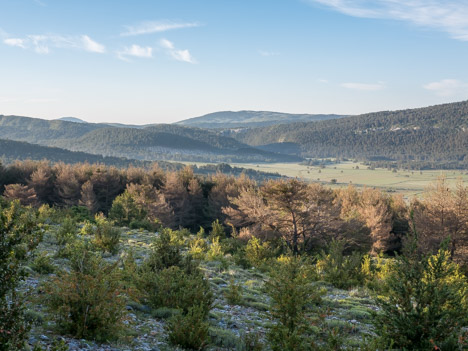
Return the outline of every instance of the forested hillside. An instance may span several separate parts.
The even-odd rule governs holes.
[[[468,166],[468,101],[441,105],[424,108],[389,112],[373,113],[326,121],[294,124],[287,124],[230,133],[232,137],[253,146],[273,144],[269,148],[277,147],[278,143],[296,144],[301,149],[301,155],[305,157],[350,157],[371,160],[417,161],[421,164],[435,162],[441,163],[453,161],[464,167]]]
[[[131,165],[143,165],[146,163],[125,158],[111,157],[105,157],[98,155],[81,152],[75,152],[55,147],[50,147],[21,142],[10,140],[6,140],[0,139],[0,159],[5,163],[11,163],[17,160],[36,160],[38,161],[46,159],[51,162],[80,163],[88,162],[89,163],[98,163],[120,167],[127,167]]]
[[[60,120],[49,121],[24,117],[10,116],[0,116],[0,138],[58,147],[68,150],[113,157],[123,157],[146,161],[159,160],[237,162],[299,161],[300,157],[293,157],[254,148],[244,144],[234,139],[206,130],[173,125],[157,125],[135,128],[131,126],[117,127],[106,124],[78,123]]]
[[[342,115],[326,114],[294,114],[264,111],[224,111],[220,112],[217,112],[176,122],[176,124],[202,128],[247,128],[273,125],[278,124],[325,120],[346,117]]]

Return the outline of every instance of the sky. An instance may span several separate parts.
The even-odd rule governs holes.
[[[468,0],[74,0],[0,0],[0,114],[45,118],[76,117],[91,122],[114,122],[132,124],[168,123],[217,111],[260,110],[296,113],[324,113],[351,114],[419,107],[468,99]]]

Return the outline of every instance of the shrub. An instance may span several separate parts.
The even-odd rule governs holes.
[[[243,333],[240,335],[241,343],[236,347],[236,351],[262,351],[263,349],[263,344],[260,340],[259,334],[254,332],[246,332],[248,333]]]
[[[225,292],[225,296],[229,304],[234,305],[239,305],[242,301],[242,285],[238,283],[236,284],[234,280],[235,279],[231,279],[228,286],[228,290]]]
[[[150,222],[150,221],[146,219],[141,219],[143,220],[133,220],[129,223],[129,227],[132,229],[141,229],[149,231],[153,231],[159,228],[159,224],[156,222]]]
[[[224,257],[224,253],[218,237],[214,237],[207,253],[207,259],[210,261],[219,261]]]
[[[0,199],[0,350],[4,351],[19,350],[23,349],[24,344],[29,328],[29,324],[25,319],[25,309],[23,299],[17,288],[20,283],[27,275],[24,264],[37,246],[41,239],[42,233],[38,225],[36,215],[32,210],[28,210],[21,207],[18,201],[15,201],[10,204],[3,204]]]
[[[157,309],[153,311],[152,310],[152,315],[154,318],[161,319],[168,319],[177,315],[181,314],[180,310],[178,309],[171,308],[165,307],[161,307]]]
[[[270,342],[272,350],[303,350],[308,342],[307,331],[306,307],[318,298],[319,293],[314,285],[311,284],[304,269],[303,260],[296,257],[289,257],[282,259],[272,271],[270,279],[266,284],[266,290],[271,299],[270,316],[274,323],[268,334],[268,338]]]
[[[104,262],[101,257],[88,250],[85,244],[81,244],[81,248],[75,247],[71,261],[71,272],[62,272],[57,276],[47,282],[44,286],[46,304],[51,315],[55,317],[56,324],[62,332],[69,333],[79,338],[88,338],[103,341],[116,338],[124,327],[124,321],[126,314],[125,304],[126,296],[120,282],[120,275],[116,264],[111,265]]]
[[[226,238],[226,236],[223,225],[220,223],[218,219],[217,219],[213,222],[212,223],[212,229],[210,232],[209,236],[211,241],[214,241],[217,237],[218,241]]]
[[[319,256],[316,266],[317,272],[322,279],[332,284],[338,288],[348,288],[363,284],[365,276],[362,270],[362,255],[357,252],[354,252],[350,255],[344,256],[345,244],[343,241],[333,241],[330,245],[328,254],[323,251]]]
[[[88,235],[94,235],[96,230],[96,228],[91,221],[85,221],[85,222],[81,229],[80,230],[80,234],[83,235],[87,236]]]
[[[56,267],[53,263],[52,257],[45,252],[41,252],[38,256],[35,257],[31,264],[31,268],[35,271],[41,274],[49,274],[55,272]]]
[[[197,234],[197,237],[192,240],[189,245],[189,253],[193,258],[201,260],[205,258],[205,254],[208,246],[204,238],[200,237]]]
[[[195,306],[190,308],[185,315],[178,315],[170,319],[167,325],[167,330],[170,343],[187,349],[200,350],[204,349],[208,345],[209,339],[209,324],[205,321],[206,317],[203,306]]]
[[[138,223],[136,222],[141,221],[146,217],[146,212],[140,208],[137,204],[134,197],[127,189],[124,193],[116,197],[113,202],[112,206],[109,212],[109,218],[116,220],[119,225],[124,226],[129,226],[133,222]]]
[[[388,297],[376,299],[381,312],[375,316],[374,323],[376,332],[384,342],[393,342],[395,347],[399,348],[417,350],[451,350],[462,349],[467,345],[463,338],[458,339],[461,333],[462,324],[468,312],[467,305],[468,287],[466,279],[460,272],[458,265],[450,261],[450,252],[441,249],[437,254],[429,257],[419,257],[413,252],[406,256],[399,256],[393,272],[387,281]],[[458,344],[464,342],[464,345]]]
[[[73,219],[77,222],[81,222],[93,219],[91,217],[91,216],[90,212],[88,208],[84,206],[73,206],[69,209]]]
[[[165,307],[181,309],[185,314],[195,304],[199,305],[207,315],[213,302],[213,295],[210,288],[209,282],[204,278],[202,273],[198,271],[187,273],[177,266],[173,266],[157,272],[147,272],[142,275],[143,288],[150,305],[156,308]]]
[[[183,266],[184,262],[184,258],[181,253],[181,246],[178,239],[175,234],[171,229],[165,228],[160,231],[158,237],[154,241],[152,251],[148,259],[145,260],[144,265],[144,269],[156,272],[160,270],[174,266]]]
[[[267,242],[261,242],[257,237],[252,237],[248,242],[245,251],[245,256],[250,265],[258,268],[262,266],[267,260],[267,259],[271,257],[270,252],[269,246]]]
[[[57,255],[62,256],[66,256],[69,254],[66,246],[72,244],[76,240],[77,236],[77,226],[75,221],[70,217],[66,217],[60,225],[56,233],[56,241],[59,248]]]
[[[113,226],[113,222],[109,221],[103,216],[100,216],[96,216],[96,226],[94,244],[101,249],[112,254],[118,253],[121,234],[121,229]]]
[[[366,287],[382,294],[387,292],[385,283],[389,277],[392,273],[394,268],[394,259],[385,259],[382,254],[375,258],[371,258],[370,256],[364,256],[361,270],[363,275],[365,278],[365,283]]]

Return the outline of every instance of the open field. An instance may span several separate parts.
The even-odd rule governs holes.
[[[366,186],[379,188],[383,190],[401,193],[408,197],[420,195],[428,185],[444,174],[451,184],[455,184],[456,180],[461,177],[466,183],[468,180],[468,172],[459,170],[439,170],[415,171],[405,171],[401,170],[394,172],[380,168],[372,170],[362,164],[351,162],[344,162],[342,163],[328,165],[324,168],[313,166],[308,166],[295,163],[262,163],[258,164],[240,163],[233,163],[232,166],[247,168],[267,172],[277,173],[290,177],[296,177],[308,181],[316,181],[336,187],[348,186],[348,184],[352,184],[358,187],[362,187]],[[204,165],[201,163],[189,163],[191,164]],[[332,179],[336,179],[336,183],[332,183]]]

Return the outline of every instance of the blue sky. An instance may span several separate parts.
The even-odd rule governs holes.
[[[70,115],[92,122],[107,121],[138,124],[171,122],[221,110],[265,110],[298,113],[331,113],[350,114],[424,106],[468,99],[468,2],[463,0],[143,0],[0,0],[0,114],[23,115],[50,119]]]

